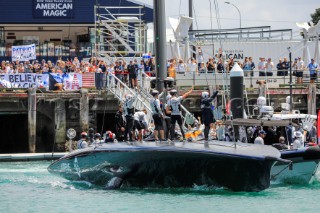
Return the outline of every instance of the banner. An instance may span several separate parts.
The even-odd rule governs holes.
[[[16,46],[12,46],[12,61],[17,61],[15,60],[24,61],[32,60],[36,59],[36,49],[35,44],[31,44],[33,45]]]
[[[74,6],[73,4],[73,0],[33,0],[33,17],[36,18],[72,18],[73,16],[73,10]]]
[[[54,91],[57,83],[62,83],[63,85],[64,90],[79,90],[82,86],[82,74],[74,73],[65,73],[61,74],[57,73],[51,73],[49,77],[49,89]]]
[[[27,73],[23,74],[0,74],[0,88],[48,88],[49,86],[49,75],[47,74],[36,74]]]

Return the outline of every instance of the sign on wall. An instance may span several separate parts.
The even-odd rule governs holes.
[[[0,74],[0,88],[48,88],[49,80],[49,75],[47,74],[38,74],[27,73],[23,74]]]
[[[75,0],[33,0],[33,17],[38,18],[71,18],[73,17],[74,1]]]
[[[36,59],[36,49],[35,44],[31,44],[33,45],[14,46],[12,46],[12,61],[17,61],[15,60],[21,61],[25,61],[32,60]]]

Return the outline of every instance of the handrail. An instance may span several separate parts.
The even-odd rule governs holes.
[[[185,112],[184,113],[184,115],[182,114],[183,122],[184,126],[186,122],[186,117],[192,115],[192,113],[190,113],[183,105],[179,105],[181,106],[181,111]],[[147,86],[149,85],[149,90],[145,90],[145,86],[146,86],[144,83],[141,87],[141,90],[144,90],[144,95],[145,93],[147,97],[151,99],[152,97],[152,95],[150,93],[151,84],[150,84],[151,83],[147,84]],[[149,83],[151,80],[151,78],[143,71],[141,71],[141,76],[143,76],[147,79],[148,79]],[[195,118],[194,118],[195,120],[197,119]]]
[[[124,97],[125,94],[129,93],[135,96],[137,96],[135,103],[134,102],[135,108],[141,108],[139,109],[143,108],[142,107],[146,109],[148,113],[147,114],[147,120],[148,124],[151,120],[152,118],[152,112],[150,106],[143,100],[143,96],[141,99],[141,93],[138,93],[129,88],[129,87],[113,74],[109,74],[108,76],[107,85],[108,90],[114,94],[119,101],[123,101]],[[137,106],[138,103],[141,105],[138,107]]]
[[[189,86],[190,84],[194,84],[198,86],[220,85],[225,85],[225,84],[229,85],[229,81],[223,83],[223,81],[226,76],[229,78],[230,73],[222,72],[224,73],[216,73],[218,72],[208,73],[209,72],[201,73],[188,72],[184,73],[177,73],[175,81],[178,87],[185,86]],[[244,77],[244,83],[248,89],[249,87],[253,88],[257,88],[259,85],[255,86],[257,81],[265,80],[269,84],[269,88],[278,88],[280,84],[285,85],[289,84],[289,70],[287,76],[279,76],[275,75],[278,70],[272,70],[274,75],[270,76],[258,76],[260,71],[255,70],[247,72],[248,76],[246,76],[246,71],[244,71],[245,76]],[[302,84],[296,84],[297,86],[304,84],[309,83],[308,79],[310,76],[309,71],[304,71],[302,77]],[[295,82],[297,78],[294,74],[292,77],[292,81]],[[319,74],[315,82],[319,82]],[[249,72],[254,73],[252,77]],[[286,71],[285,69],[280,71]],[[266,74],[267,72],[262,71]]]

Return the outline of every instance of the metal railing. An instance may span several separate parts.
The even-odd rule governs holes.
[[[229,86],[230,84],[229,77],[229,73],[220,73],[214,72],[210,73],[206,71],[207,72],[201,73],[189,72],[181,73],[177,73],[175,81],[177,87],[186,87],[191,85],[202,86]],[[279,88],[280,86],[284,86],[289,85],[290,78],[289,71],[279,70],[284,72],[288,72],[288,76],[277,76],[278,70],[271,70],[272,76],[259,76],[260,71],[244,71],[245,76],[244,77],[244,83],[247,88],[259,88],[257,81],[265,80],[268,84],[269,88]],[[308,84],[310,81],[310,72],[307,70],[303,71],[303,75],[301,84]],[[292,75],[292,81],[294,85],[298,78],[294,75]],[[315,82],[319,82],[319,73]],[[253,76],[248,73],[253,72]],[[247,77],[246,74],[247,73],[249,74]],[[267,71],[263,73],[268,73]],[[294,73],[294,71],[291,72]],[[300,84],[295,84],[298,85]]]
[[[148,76],[145,72],[141,71],[140,74],[141,78],[140,85],[140,91],[141,89],[140,95],[141,93],[142,97],[143,95],[145,100],[149,99],[149,101],[152,97],[151,93],[150,93],[152,89],[151,86],[151,82],[152,78]],[[192,117],[196,120],[193,115],[193,114],[188,111],[183,105],[179,105],[181,106],[182,115],[183,123],[184,127],[187,122],[186,123],[186,118],[188,118]]]
[[[132,96],[136,96],[136,99],[134,103],[134,108],[139,110],[146,109],[148,113],[147,113],[146,117],[149,124],[152,119],[152,112],[150,106],[150,101],[146,99],[146,98],[141,92],[130,89],[129,87],[113,74],[109,74],[105,77],[107,77],[106,82],[106,86],[107,90],[111,92],[119,101],[123,102],[126,94],[131,94]]]

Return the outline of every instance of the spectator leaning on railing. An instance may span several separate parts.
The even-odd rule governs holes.
[[[266,74],[266,68],[265,63],[266,65],[265,58],[263,57],[261,57],[259,58],[260,62],[258,64],[259,76],[265,76]]]
[[[311,63],[309,63],[308,68],[309,68],[310,76],[310,83],[314,83],[314,82],[317,78],[317,72],[319,69],[319,65],[313,60],[315,59],[311,59]]]

